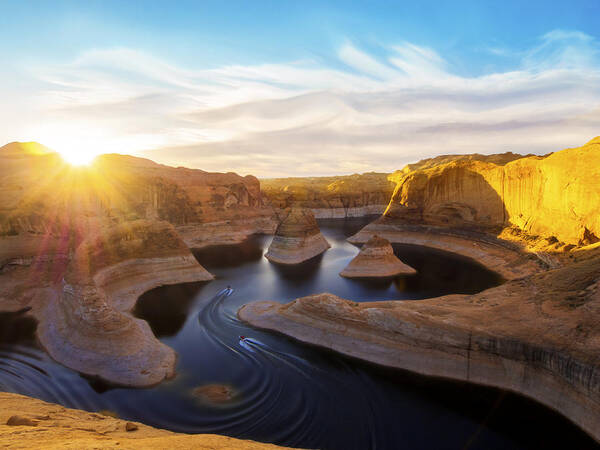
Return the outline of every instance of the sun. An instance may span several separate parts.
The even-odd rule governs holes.
[[[61,155],[64,161],[75,166],[83,166],[92,163],[96,156],[106,152],[106,148],[110,148],[110,144],[106,141],[109,134],[106,130],[101,130],[86,123],[78,122],[79,123],[65,124],[59,123],[47,124],[42,128],[35,130],[34,134],[38,140]]]
[[[58,149],[58,153],[60,154],[64,161],[72,165],[77,166],[82,166],[91,164],[92,162],[98,154],[95,152],[86,151],[81,149]]]

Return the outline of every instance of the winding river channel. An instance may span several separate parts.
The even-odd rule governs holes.
[[[194,283],[159,288],[142,295],[133,314],[148,321],[158,338],[178,352],[177,376],[151,389],[126,389],[89,379],[52,361],[36,344],[33,338],[36,323],[16,315],[0,315],[0,390],[15,392],[91,411],[109,410],[125,418],[180,432],[215,433],[297,447],[332,449],[455,449],[594,448],[594,442],[565,419],[537,403],[503,391],[377,367],[296,342],[281,335],[259,331],[241,323],[235,315],[239,306],[255,300],[289,301],[313,293],[328,292],[357,301],[400,299],[411,301],[452,293],[474,293],[501,283],[496,275],[471,261],[442,252],[415,246],[395,246],[395,250],[402,260],[418,270],[418,275],[382,282],[354,281],[337,275],[359,250],[344,240],[367,223],[367,219],[320,221],[321,230],[333,247],[323,255],[295,268],[272,265],[263,256],[271,237],[257,235],[238,245],[208,247],[196,252],[197,259],[218,278],[210,283]],[[194,395],[194,389],[208,385],[225,386],[230,399],[216,404]],[[247,342],[240,342],[239,335],[248,336]]]

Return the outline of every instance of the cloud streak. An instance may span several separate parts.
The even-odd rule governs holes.
[[[597,41],[581,32],[556,30],[541,37],[535,46],[516,55],[519,63],[513,70],[474,77],[460,76],[452,72],[452,63],[433,49],[406,42],[384,48],[376,57],[347,42],[338,49],[337,64],[309,60],[275,64],[237,65],[198,70],[179,67],[143,52],[125,48],[90,50],[67,64],[44,65],[30,69],[30,75],[38,84],[27,101],[30,117],[7,118],[14,129],[4,138],[19,135],[57,148],[67,134],[101,151],[139,154],[164,163],[221,171],[231,170],[260,176],[319,175],[375,170],[391,172],[408,162],[438,154],[470,152],[490,153],[506,151],[542,153],[581,144],[600,133],[600,47]]]

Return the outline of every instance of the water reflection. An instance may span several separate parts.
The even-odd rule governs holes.
[[[287,265],[270,262],[271,266],[271,270],[275,271],[279,277],[289,283],[298,284],[306,283],[308,281],[315,278],[321,266],[323,259],[323,253],[299,264],[291,265]]]

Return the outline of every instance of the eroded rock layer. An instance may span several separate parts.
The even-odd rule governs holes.
[[[408,275],[415,274],[416,270],[404,263],[395,256],[393,249],[389,241],[376,235],[375,235],[364,244],[359,253],[339,275],[349,278],[364,278],[391,277],[399,275]]]
[[[567,149],[543,157],[533,156],[517,159],[502,165],[476,160],[461,160],[396,174],[395,178],[397,185],[385,216],[391,222],[477,229],[497,232],[508,226],[514,226],[531,236],[541,236],[563,244],[588,245],[599,241],[600,230],[600,145],[600,137],[579,148]]]
[[[520,278],[546,269],[550,263],[554,264],[554,258],[549,257],[542,259],[540,254],[524,251],[524,247],[520,243],[508,241],[489,234],[467,230],[443,227],[398,224],[384,218],[368,225],[347,240],[356,244],[365,243],[375,235],[380,236],[393,243],[425,246],[461,255],[470,258],[507,279]]]
[[[266,254],[265,255],[270,261],[282,264],[297,264],[314,257],[326,251],[330,246],[321,233],[313,213],[309,209],[294,208],[284,213],[282,220],[278,227]]]
[[[261,181],[261,189],[275,209],[284,209],[293,206],[307,208],[312,210],[316,218],[335,218],[358,217],[383,213],[393,192],[395,184],[388,179],[388,174],[372,172],[345,176],[265,179]]]
[[[196,281],[211,280],[212,276],[196,261],[171,225],[166,222],[135,221],[105,229],[82,242],[71,259],[65,262],[61,273],[56,271],[55,262],[37,263],[13,267],[2,276],[10,281],[4,294],[13,302],[3,302],[3,308],[14,309],[32,306],[31,312],[38,320],[37,335],[41,344],[55,360],[82,373],[99,377],[118,384],[134,386],[151,386],[174,374],[176,356],[174,351],[156,339],[147,323],[128,314],[141,293],[160,285]]]
[[[276,223],[271,208],[264,203],[258,180],[252,176],[242,177],[233,173],[211,173],[195,169],[167,167],[145,159],[122,155],[100,155],[90,167],[74,168],[64,163],[58,155],[37,144],[12,143],[0,148],[0,235],[60,233],[66,229],[85,236],[92,229],[101,226],[106,222],[112,223],[143,219],[167,221],[177,227],[182,227],[183,240],[193,242],[198,233],[194,233],[194,226],[219,222],[221,233],[215,233],[214,237],[224,236],[231,226],[242,237],[246,225],[249,232],[272,232]]]
[[[442,157],[424,161],[392,174],[397,186],[384,216],[351,238],[352,242],[365,243],[376,234],[393,242],[430,246],[470,257],[501,274],[509,282],[475,295],[454,295],[414,302],[394,302],[356,303],[327,294],[306,297],[285,305],[272,302],[255,302],[240,309],[239,317],[252,325],[281,332],[301,340],[380,364],[412,370],[424,374],[448,377],[500,387],[527,395],[562,413],[596,439],[600,440],[600,251],[600,137],[581,147],[564,150],[545,156],[493,155],[489,157]]]

